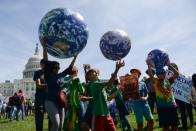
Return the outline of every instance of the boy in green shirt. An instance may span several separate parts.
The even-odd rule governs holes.
[[[105,83],[100,81],[99,80],[98,75],[96,70],[92,69],[87,72],[87,78],[90,82],[88,86],[87,87],[89,91],[91,96],[93,97],[92,104],[92,112],[93,116],[92,123],[92,130],[95,131],[116,131],[116,128],[113,121],[111,115],[110,117],[109,111],[107,105],[107,94],[105,89],[111,87],[115,79],[120,68],[124,66],[125,65],[124,61],[122,62],[120,61],[116,63],[116,68],[112,76],[109,81]]]

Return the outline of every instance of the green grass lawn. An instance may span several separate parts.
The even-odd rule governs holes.
[[[25,118],[25,120],[18,119],[20,120],[18,121],[14,121],[16,120],[10,121],[6,119],[0,119],[0,131],[35,131],[35,121],[34,116],[29,116]],[[47,125],[47,120],[45,117],[44,123],[44,127],[45,131],[49,130],[48,129],[47,127],[48,123]]]
[[[3,119],[0,119],[0,131],[35,131],[35,123],[34,116],[30,116],[26,117],[26,120],[22,121],[21,119],[18,121],[11,121]],[[136,124],[134,115],[133,113],[131,114],[126,118],[128,118],[131,125],[135,130],[136,128]],[[161,128],[158,128],[158,122],[157,115],[154,115],[154,131],[161,131]],[[44,124],[44,130],[46,131],[48,130],[47,125],[48,127],[47,120],[45,117]],[[196,128],[191,128],[193,129],[189,129],[189,131],[196,131]],[[196,119],[196,114],[194,111],[194,119],[196,122],[195,117]],[[120,128],[116,129],[119,131],[120,131]],[[189,125],[189,121],[188,119],[188,123]],[[146,121],[144,124],[146,125]],[[179,127],[181,126],[180,124]]]

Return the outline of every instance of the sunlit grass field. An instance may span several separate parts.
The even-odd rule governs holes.
[[[2,118],[0,120],[0,131],[35,131],[35,122],[34,117],[32,114],[31,116],[27,116],[25,120],[23,122],[20,118],[19,121],[10,121],[6,119]],[[133,113],[132,113],[128,116],[127,117],[131,125],[135,130],[137,126],[136,125],[135,118]],[[154,116],[154,131],[161,131],[161,128],[159,128],[158,123],[158,119],[156,113]],[[44,125],[44,131],[48,131],[48,122],[47,117],[45,114]],[[190,128],[189,131],[196,131],[196,128]],[[194,112],[194,121],[196,121],[196,112]],[[118,127],[117,130],[120,131],[122,130]],[[144,124],[146,127],[146,120]],[[189,123],[189,118],[188,121],[188,126],[190,122]],[[181,125],[178,126],[181,127]]]

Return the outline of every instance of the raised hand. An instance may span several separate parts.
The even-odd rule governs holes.
[[[124,66],[125,66],[125,62],[120,60],[116,62],[116,68],[119,69]]]
[[[86,71],[91,69],[91,68],[90,64],[85,64],[83,65],[84,69],[85,71],[86,69]]]
[[[116,62],[116,68],[114,72],[115,73],[112,73],[111,77],[107,83],[106,84],[105,88],[109,88],[113,85],[115,78],[116,80],[117,74],[118,72],[121,67],[125,66],[125,62],[120,60]]]

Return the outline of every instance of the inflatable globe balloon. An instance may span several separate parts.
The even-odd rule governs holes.
[[[127,33],[121,30],[115,30],[113,31],[109,31],[105,33],[102,37],[100,41],[100,47],[101,51],[105,58],[109,59],[110,60],[119,60],[125,57],[129,52],[131,48],[131,42],[130,38],[129,38]]]
[[[153,50],[148,54],[147,59],[147,60],[151,61],[151,62],[155,68],[156,69],[156,73],[164,72],[164,66],[165,66],[169,63],[170,63],[169,57],[167,53],[163,50],[159,49],[155,49]]]
[[[43,17],[39,26],[39,36],[40,40],[43,39],[47,39],[47,44],[46,46],[48,50],[48,53],[53,56],[59,58],[69,58],[74,56],[78,54],[83,50],[87,43],[88,35],[88,29],[86,24],[85,23],[83,18],[79,13],[73,12],[71,10],[64,8],[58,8],[50,11]]]

